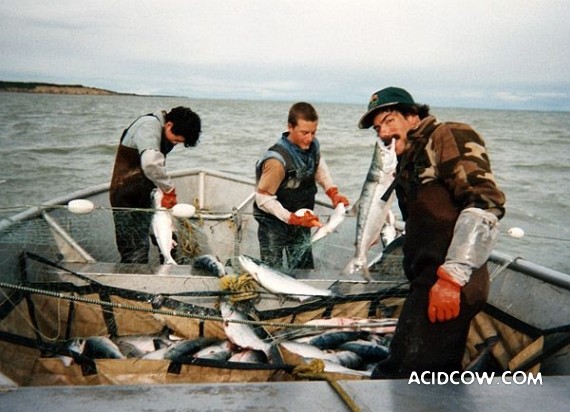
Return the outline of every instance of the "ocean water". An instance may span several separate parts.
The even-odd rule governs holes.
[[[121,96],[83,96],[0,93],[0,215],[5,216],[79,189],[106,182],[110,179],[117,145],[122,130],[139,115],[180,105],[189,106],[201,115],[203,126],[200,144],[195,148],[176,147],[166,160],[170,171],[201,166],[234,173],[253,178],[255,161],[286,129],[287,112],[292,102],[239,101],[235,100],[201,100],[184,98]],[[499,111],[432,107],[431,112],[441,120],[459,121],[469,123],[484,137],[498,184],[507,195],[507,213],[502,222],[497,249],[513,257],[521,257],[550,268],[570,274],[570,217],[570,196],[568,180],[570,176],[570,112]],[[358,130],[356,125],[365,108],[366,96],[362,105],[313,103],[320,115],[318,137],[335,183],[352,202],[357,199],[370,162],[375,138],[371,130]],[[507,229],[520,226],[527,234],[521,240],[508,237]]]

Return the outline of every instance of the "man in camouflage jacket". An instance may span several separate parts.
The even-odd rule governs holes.
[[[399,163],[396,178],[396,191],[402,216],[406,223],[403,247],[405,273],[410,282],[410,290],[399,319],[398,326],[390,348],[390,357],[376,365],[372,378],[407,378],[414,372],[446,372],[461,371],[461,364],[471,320],[483,307],[487,299],[489,287],[489,275],[486,262],[494,246],[498,230],[498,222],[504,215],[505,196],[496,185],[483,139],[468,124],[441,122],[429,114],[429,106],[416,104],[409,92],[395,87],[388,87],[373,94],[366,112],[358,124],[361,129],[373,127],[379,139],[386,145],[395,145]]]

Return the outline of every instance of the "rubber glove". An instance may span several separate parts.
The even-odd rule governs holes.
[[[327,196],[331,199],[333,207],[336,208],[336,207],[339,203],[343,203],[346,208],[349,204],[349,202],[347,198],[343,195],[338,193],[338,188],[334,186],[331,186],[326,192]]]
[[[293,225],[301,226],[310,228],[313,227],[319,227],[323,225],[320,222],[318,217],[309,211],[306,211],[302,216],[298,216],[294,213],[291,214],[288,220],[288,224]]]
[[[177,204],[177,198],[176,193],[174,188],[167,192],[163,193],[162,201],[161,202],[161,206],[165,208],[170,209]]]
[[[430,322],[434,323],[437,321],[441,322],[448,321],[457,317],[460,311],[460,299],[461,287],[441,265],[437,271],[438,279],[429,291],[428,310],[428,315]]]

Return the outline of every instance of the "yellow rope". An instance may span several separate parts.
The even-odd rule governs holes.
[[[182,219],[177,219],[180,221],[182,228],[178,232],[178,242],[181,249],[184,255],[190,257],[195,257],[201,254],[201,249],[190,220],[185,218],[180,218]]]
[[[360,412],[360,409],[344,389],[331,377],[324,372],[325,365],[322,359],[313,359],[310,363],[296,366],[293,371],[293,375],[303,379],[316,380],[326,380],[337,394],[349,408],[352,412]]]
[[[250,274],[243,274],[241,275],[227,275],[220,278],[220,290],[230,292],[230,302],[235,303],[240,301],[256,299],[259,294],[256,288],[256,283]]]

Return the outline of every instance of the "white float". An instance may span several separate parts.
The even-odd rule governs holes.
[[[173,216],[180,218],[188,218],[193,217],[196,212],[196,208],[192,205],[183,203],[179,203],[172,207],[172,212]]]
[[[512,237],[515,238],[520,238],[524,237],[525,233],[523,229],[518,227],[512,227],[514,228],[510,228],[507,233]]]
[[[70,212],[77,214],[84,214],[91,213],[94,209],[94,204],[92,201],[85,199],[75,199],[70,201],[69,200],[67,207]]]

